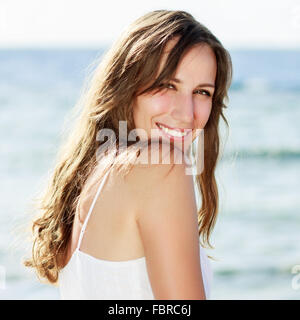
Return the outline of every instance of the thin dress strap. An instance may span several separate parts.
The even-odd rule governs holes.
[[[89,210],[86,218],[83,224],[80,234],[76,250],[79,250],[83,237],[88,221],[93,210],[98,197],[102,189],[105,182],[110,171],[110,169],[109,169],[104,176],[99,186],[95,196]]]

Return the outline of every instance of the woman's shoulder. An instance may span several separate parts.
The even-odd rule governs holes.
[[[182,186],[189,186],[193,185],[193,177],[190,173],[188,166],[184,161],[182,152],[176,148],[168,152],[159,155],[159,161],[150,161],[153,160],[148,153],[148,162],[138,163],[134,164],[131,170],[125,179],[128,181],[128,188],[130,193],[135,200],[136,205],[140,207],[151,197],[159,197],[160,193],[164,192],[167,188],[169,193],[171,190],[175,195],[180,189],[183,193]]]
[[[152,147],[150,146],[141,150],[139,156],[132,165],[130,172],[129,177],[136,179],[136,182],[140,182],[142,183],[153,180],[165,178],[170,172],[174,170],[179,173],[180,171],[184,171],[186,168],[185,158],[183,152],[179,149],[175,147],[169,149],[168,145],[160,144],[156,144]]]
[[[130,184],[133,189],[132,195],[136,200],[136,222],[147,263],[147,269],[154,294],[157,299],[191,297],[203,297],[199,251],[197,206],[194,191],[193,176],[186,173],[187,166],[184,162],[178,163],[172,160],[166,163],[148,164],[134,167],[130,178],[135,179],[135,183]]]

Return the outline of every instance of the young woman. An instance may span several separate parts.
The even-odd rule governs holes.
[[[38,275],[53,284],[59,284],[62,299],[207,299],[210,293],[212,270],[204,249],[205,244],[210,245],[209,238],[217,217],[218,207],[218,191],[214,174],[219,153],[218,125],[221,116],[226,123],[223,113],[232,71],[230,56],[216,37],[188,13],[183,11],[158,10],[146,14],[133,22],[106,54],[95,72],[75,125],[59,154],[58,161],[48,187],[40,200],[40,215],[33,223],[34,242],[31,259],[26,260],[24,265],[36,268]],[[204,129],[203,170],[193,175],[187,173],[187,161],[176,161],[190,148],[200,129]],[[194,186],[194,178],[202,205],[198,211]],[[164,152],[164,145],[171,146],[169,153]]]

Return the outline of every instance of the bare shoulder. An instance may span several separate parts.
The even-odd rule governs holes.
[[[172,150],[168,149],[168,145],[158,145],[160,146],[155,145],[153,148],[148,147],[147,149],[143,149],[138,160],[134,165],[131,175],[132,178],[136,179],[136,182],[145,183],[149,183],[156,182],[157,179],[161,180],[165,179],[173,170],[173,175],[182,175],[186,172],[188,172],[185,162],[184,155],[181,150],[175,147]]]
[[[187,175],[187,168],[181,150],[164,148],[164,145],[154,145],[154,147],[143,149],[138,162],[134,164],[130,172],[126,178],[129,190],[133,197],[137,210],[137,214],[139,214],[139,208],[143,207],[147,199],[152,198],[157,194],[159,195],[164,189],[164,192],[178,192],[184,186],[182,184],[189,185],[189,190],[193,184],[193,180],[192,175]],[[178,189],[179,184],[182,186]],[[176,190],[171,191],[172,188]]]
[[[150,282],[156,299],[205,299],[200,262],[198,224],[197,211],[193,180],[193,176],[186,173],[186,164],[172,162],[164,164],[146,165],[134,168],[132,177],[136,178],[136,183],[133,187],[136,203],[136,215],[137,223],[144,249]]]

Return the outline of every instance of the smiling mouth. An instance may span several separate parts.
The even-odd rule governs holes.
[[[186,136],[191,132],[192,132],[192,129],[183,129],[171,128],[160,123],[156,123],[157,127],[164,133],[168,136],[174,138],[182,138]]]

